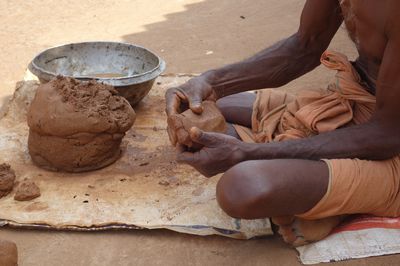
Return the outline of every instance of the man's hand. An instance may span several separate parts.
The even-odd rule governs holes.
[[[178,154],[177,162],[189,164],[205,176],[208,177],[224,172],[233,166],[245,160],[245,143],[233,137],[224,134],[204,132],[195,127],[190,130],[190,136],[193,141],[205,146],[200,150],[193,153],[192,152],[184,151]]]
[[[199,76],[191,79],[179,87],[173,88],[168,89],[165,96],[166,98],[166,111],[168,116],[182,112],[189,108],[195,113],[199,114],[203,111],[201,103],[205,100],[216,101],[218,97],[217,95],[211,86],[203,77]]]

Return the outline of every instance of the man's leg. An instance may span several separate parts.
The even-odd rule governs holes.
[[[328,169],[324,162],[319,162],[303,160],[273,160],[269,161],[262,161],[246,162],[238,165],[229,170],[221,179],[217,188],[217,196],[221,206],[229,215],[249,219],[273,217],[272,222],[280,227],[279,232],[283,237],[285,241],[294,245],[301,245],[308,242],[322,239],[338,224],[343,220],[344,216],[338,216],[312,221],[295,218],[293,206],[304,210],[304,212],[313,207],[325,193],[320,191],[326,191],[325,183],[328,179]],[[251,128],[251,121],[254,102],[257,94],[249,93],[240,93],[222,98],[216,102],[228,123],[228,134],[235,137],[240,138],[231,124],[237,124]],[[272,212],[264,208],[259,209],[257,203],[247,208],[248,203],[241,201],[243,194],[243,188],[248,194],[247,200],[252,201],[262,195],[272,198],[266,201]],[[230,189],[236,190],[235,185],[240,192],[230,196],[241,202],[235,203],[232,199],[223,201],[226,192]],[[288,197],[283,200],[275,195],[281,189],[277,186],[283,187]],[[259,173],[265,173],[264,177],[259,175],[246,175],[254,172]],[[233,213],[231,209],[235,212],[240,208],[244,208],[244,213]],[[260,212],[256,218],[254,213],[246,213],[251,210]],[[275,179],[282,182],[274,182],[268,178]],[[313,189],[316,183],[319,191]],[[314,193],[310,197],[308,190]],[[272,213],[278,209],[281,213]],[[250,188],[250,184],[256,187],[254,189]],[[257,165],[258,170],[252,166]],[[305,189],[300,185],[306,185]],[[243,185],[246,181],[248,186]],[[308,178],[307,182],[302,182]],[[286,182],[291,184],[286,186]]]
[[[219,203],[223,210],[233,217],[248,219],[253,219],[269,217],[290,216],[304,213],[317,204],[327,191],[329,179],[329,172],[328,167],[325,162],[319,161],[288,159],[245,161],[233,167],[222,176],[217,186],[217,198]]]
[[[256,94],[252,93],[239,93],[222,98],[217,101],[217,105],[226,120],[228,125],[227,124],[228,129],[227,134],[235,137],[240,139],[234,128],[231,124],[238,124],[247,127],[251,128],[251,121],[253,106],[253,104],[256,98]]]
[[[272,220],[281,227],[280,233],[288,243],[297,245],[323,238],[341,221],[341,217],[336,217],[314,221],[307,221],[292,217],[295,215],[304,213],[316,205],[326,193],[329,181],[329,170],[325,162],[319,161],[287,159],[247,161],[234,166],[223,175],[217,185],[217,200],[222,209],[229,215],[236,218],[249,219],[272,217],[287,217]],[[310,229],[309,224],[312,223],[312,230],[303,230]]]

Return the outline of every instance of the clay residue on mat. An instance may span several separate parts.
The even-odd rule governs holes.
[[[0,198],[7,195],[8,194],[12,191],[14,184],[15,178],[15,174],[13,170],[11,169],[10,165],[3,163],[4,164],[0,164]]]
[[[40,190],[39,188],[33,181],[29,180],[23,180],[22,182],[18,184],[14,198],[15,200],[20,201],[28,201],[36,198],[40,196]]]
[[[2,240],[0,240],[0,265],[3,266],[17,266],[18,264],[18,257],[17,248],[16,244],[10,241]]]
[[[30,154],[34,162],[41,167],[52,170],[60,170],[74,172],[93,170],[109,165],[120,157],[120,143],[126,132],[133,125],[136,115],[129,103],[122,97],[118,96],[113,87],[92,81],[88,82],[81,82],[71,78],[58,77],[40,86],[28,111],[28,124],[30,128],[28,144]]]
[[[177,143],[196,149],[202,148],[199,144],[193,143],[190,137],[189,132],[192,127],[197,127],[203,131],[212,132],[218,132],[222,133],[226,132],[226,123],[224,118],[214,102],[210,101],[204,101],[202,104],[203,108],[203,112],[199,115],[194,113],[189,109],[185,111],[180,114],[175,114],[168,117],[168,133],[171,141],[174,146]]]
[[[123,144],[123,157],[117,162],[116,162],[114,171],[116,170],[120,173],[129,175],[133,173],[137,174],[142,173],[149,173],[156,169],[160,169],[166,174],[173,174],[173,170],[178,166],[175,160],[176,155],[176,151],[170,146],[159,146],[154,149],[156,150],[149,150],[135,146],[135,142],[131,141],[130,143]],[[133,136],[129,134],[128,137]]]

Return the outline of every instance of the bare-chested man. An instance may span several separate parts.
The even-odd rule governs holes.
[[[195,153],[185,151],[178,154],[178,160],[191,165],[207,177],[224,172],[217,186],[217,199],[220,206],[229,216],[247,219],[278,217],[272,220],[281,227],[280,232],[286,241],[297,245],[322,238],[348,213],[368,213],[385,216],[400,216],[400,210],[400,90],[400,0],[307,0],[302,13],[298,32],[244,61],[206,72],[177,88],[169,89],[166,94],[168,115],[182,111],[188,103],[193,112],[202,113],[201,101],[206,100],[215,100],[229,123],[254,128],[254,108],[255,94],[240,92],[265,88],[277,88],[309,72],[319,65],[321,56],[327,48],[342,22],[346,24],[350,36],[358,49],[359,57],[352,65],[359,77],[367,99],[373,99],[374,109],[369,119],[362,123],[349,123],[336,129],[286,141],[271,141],[263,143],[248,143],[224,134],[206,133],[192,128],[191,138],[206,147]],[[229,135],[237,135],[231,125]],[[357,104],[350,101],[352,108]],[[327,58],[327,64],[332,60]]]

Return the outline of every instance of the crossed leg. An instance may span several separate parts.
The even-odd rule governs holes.
[[[293,215],[304,213],[316,205],[326,193],[329,181],[329,170],[325,162],[308,160],[292,159],[278,159],[276,160],[268,160],[246,161],[236,165],[227,171],[220,179],[217,186],[217,199],[220,206],[227,214],[235,218],[250,219],[273,217],[272,222],[279,226],[279,232],[285,241],[296,246],[319,240],[328,235],[334,227],[342,221],[345,216],[338,216],[310,221],[298,218]],[[256,95],[247,93],[242,93],[220,99],[217,104],[228,123],[239,124],[243,126],[251,127],[252,106]],[[229,135],[235,134],[234,128],[230,125]]]
[[[253,93],[240,93],[236,94],[222,98],[217,101],[217,105],[224,117],[227,122],[227,134],[240,139],[239,135],[237,133],[232,124],[238,124],[247,127],[251,127],[252,107],[257,95]]]

